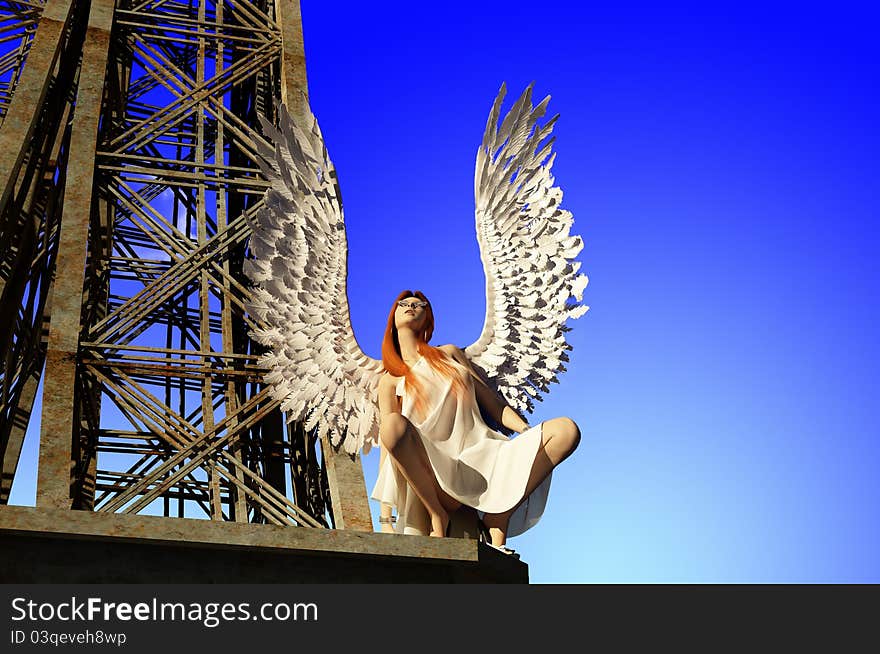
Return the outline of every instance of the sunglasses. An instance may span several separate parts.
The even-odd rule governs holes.
[[[396,303],[400,307],[405,309],[410,308],[415,309],[427,307],[428,303],[423,301],[416,301],[409,303],[405,301],[400,301]]]

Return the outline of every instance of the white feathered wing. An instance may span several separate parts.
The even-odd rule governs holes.
[[[562,193],[550,172],[556,155],[550,153],[554,138],[540,145],[550,134],[558,115],[539,126],[536,121],[545,114],[549,96],[533,108],[530,84],[498,126],[499,112],[506,90],[503,83],[489,116],[482,143],[477,155],[475,175],[476,230],[486,277],[487,312],[480,338],[465,349],[470,361],[482,369],[513,408],[531,412],[550,382],[558,382],[557,373],[563,371],[571,346],[565,341],[566,319],[581,317],[589,307],[578,304],[589,279],[578,271],[581,263],[572,261],[583,247],[582,238],[569,234],[573,221],[571,213],[560,208]]]
[[[308,111],[305,132],[297,126],[281,106],[280,131],[261,118],[265,134],[275,143],[275,150],[261,145],[259,163],[270,184],[262,207],[251,223],[253,260],[245,260],[244,271],[255,285],[249,311],[264,327],[253,331],[252,338],[269,349],[259,362],[270,370],[266,376],[290,421],[305,419],[307,430],[318,425],[320,433],[351,454],[377,444],[378,412],[375,400],[383,363],[364,355],[353,334],[347,298],[347,241],[336,175],[314,116]],[[552,130],[556,116],[540,127],[536,122],[545,112],[549,97],[533,108],[530,85],[498,126],[499,112],[506,90],[503,84],[491,110],[475,171],[476,230],[486,277],[487,311],[481,337],[465,350],[472,362],[485,373],[513,408],[530,412],[567,361],[566,319],[580,317],[589,308],[579,303],[588,280],[573,260],[584,246],[579,236],[570,235],[572,215],[559,207],[563,191],[552,184],[552,140],[537,149]]]
[[[261,117],[264,134],[274,143],[274,150],[261,144],[258,162],[271,187],[265,193],[264,205],[250,222],[253,233],[250,244],[254,259],[245,260],[243,271],[254,284],[253,299],[246,308],[262,327],[251,332],[252,338],[269,349],[259,362],[269,370],[264,380],[273,386],[273,396],[280,401],[289,421],[304,420],[306,429],[318,427],[320,435],[329,437],[331,444],[353,454],[363,447],[365,453],[378,441],[377,386],[383,369],[382,362],[364,355],[353,334],[347,295],[347,240],[336,174],[314,116],[308,111],[303,125],[295,125],[284,106],[279,107],[280,130]]]

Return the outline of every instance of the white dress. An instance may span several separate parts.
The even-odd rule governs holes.
[[[482,419],[476,399],[472,378],[465,368],[450,358],[446,360],[462,374],[466,382],[466,392],[459,398],[452,390],[452,382],[435,372],[425,358],[421,357],[411,368],[420,382],[425,399],[425,418],[418,422],[414,416],[413,399],[405,394],[403,378],[397,385],[396,394],[403,397],[401,413],[411,421],[420,435],[440,487],[452,497],[482,513],[501,513],[514,507],[523,499],[530,471],[541,444],[542,424],[532,427],[512,439],[489,428]],[[390,457],[386,456],[371,494],[372,498],[395,506],[398,514],[395,530],[399,533],[427,535],[430,531],[430,521],[426,509]],[[511,515],[507,536],[511,537],[522,533],[537,523],[544,511],[552,474],[548,476]]]

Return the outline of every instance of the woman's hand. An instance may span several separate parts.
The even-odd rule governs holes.
[[[515,411],[508,405],[505,405],[502,411],[500,422],[503,426],[516,432],[521,433],[529,428],[528,423]]]

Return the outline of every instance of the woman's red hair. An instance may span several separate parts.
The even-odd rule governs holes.
[[[398,333],[395,323],[395,314],[398,302],[406,298],[414,297],[428,304],[425,308],[426,317],[422,331],[416,335],[418,351],[435,372],[452,381],[453,392],[457,394],[464,391],[465,384],[457,369],[449,363],[449,357],[441,350],[428,344],[434,330],[434,316],[430,302],[421,291],[404,290],[396,298],[391,308],[382,344],[382,359],[385,370],[396,377],[404,377],[406,393],[413,395],[416,410],[420,413],[424,410],[424,402],[421,396],[421,386],[416,377],[401,357]]]

